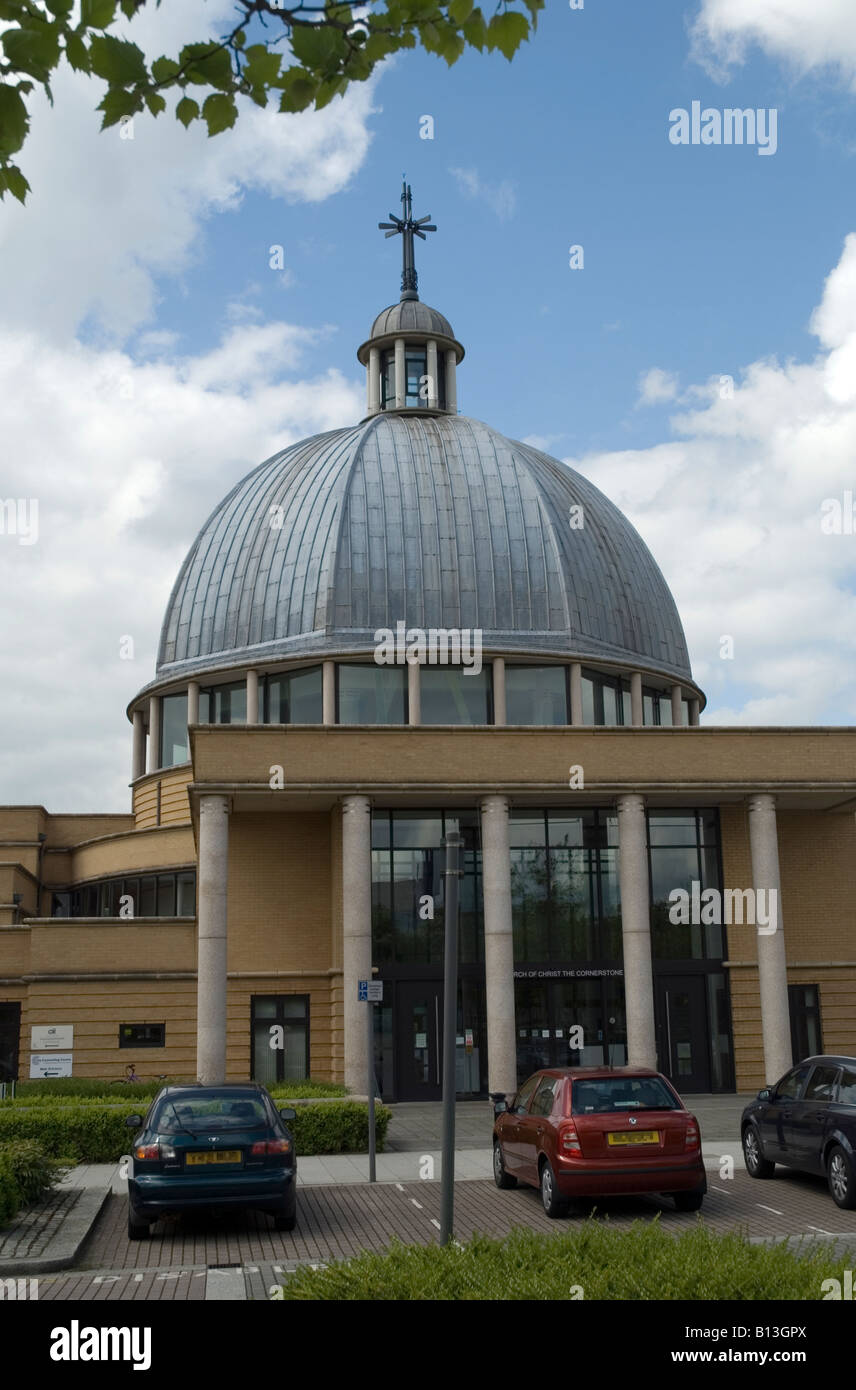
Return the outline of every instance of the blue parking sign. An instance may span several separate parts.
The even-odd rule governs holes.
[[[358,1001],[366,1002],[368,998],[368,980],[358,980]]]

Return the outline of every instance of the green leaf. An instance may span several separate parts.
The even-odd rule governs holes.
[[[498,48],[510,62],[518,47],[529,35],[529,28],[526,18],[519,12],[509,11],[503,14],[493,16],[487,29],[487,45],[490,50]]]
[[[116,0],[81,0],[81,24],[87,28],[105,29],[114,22],[116,7]]]
[[[232,42],[234,47],[240,49],[244,48],[246,41],[246,32],[243,30],[239,30],[234,36]]]
[[[336,95],[344,92],[347,86],[347,79],[340,77],[319,84],[315,99],[315,109],[319,110],[328,105]]]
[[[144,55],[137,45],[121,40],[109,35],[93,37],[90,46],[91,70],[98,76],[114,84],[125,85],[146,81],[148,76]]]
[[[21,148],[28,132],[29,120],[27,109],[19,91],[13,86],[2,84],[0,88],[0,156],[8,156]]]
[[[66,35],[65,51],[66,57],[71,67],[77,71],[90,72],[91,66],[89,52],[82,38],[78,33],[71,32]]]
[[[282,58],[279,53],[271,52],[263,45],[254,45],[245,51],[248,60],[243,74],[246,81],[253,87],[267,87],[276,81],[279,74]]]
[[[180,65],[176,60],[161,56],[155,60],[151,65],[151,72],[153,80],[158,84],[166,82],[180,71]]]
[[[120,0],[120,7],[126,18],[130,19],[134,17],[137,11],[145,1],[143,0]]]
[[[23,204],[27,193],[30,189],[30,185],[17,166],[11,165],[0,169],[0,200],[7,189],[19,201]]]
[[[140,108],[140,98],[137,94],[130,92],[118,86],[111,86],[96,109],[104,111],[101,127],[102,130],[117,124],[122,118],[135,114]]]
[[[362,54],[373,64],[381,60],[398,47],[397,41],[392,36],[380,33],[370,35],[362,50]]]
[[[295,56],[303,66],[310,70],[321,70],[335,55],[344,55],[344,42],[341,35],[334,30],[320,25],[295,25],[291,37],[291,45]]]
[[[465,47],[465,39],[459,34],[452,33],[444,36],[439,52],[450,67],[456,62],[463,52]]]
[[[48,9],[55,17],[60,18],[67,19],[73,8],[74,0],[44,0]]]
[[[191,98],[185,96],[178,103],[176,107],[176,116],[186,128],[189,126],[190,122],[198,117],[200,112],[199,106],[197,102]]]
[[[448,7],[449,18],[458,26],[462,26],[467,20],[472,12],[473,8],[472,0],[450,0]]]
[[[227,49],[214,46],[209,43],[194,43],[183,46],[179,58],[188,80],[198,85],[209,85],[224,91],[231,90],[234,80],[230,55]]]
[[[480,8],[476,8],[462,27],[465,40],[479,51],[483,51],[487,41],[487,25]]]
[[[27,5],[26,0],[0,0],[0,20],[7,20],[16,22],[20,21],[21,17],[27,10]]]
[[[53,26],[44,25],[39,28],[15,28],[5,31],[0,38],[7,58],[15,70],[27,73],[43,82],[47,81],[52,70],[56,67],[60,54],[58,35]]]
[[[234,99],[230,96],[215,92],[207,97],[202,108],[202,115],[207,124],[209,137],[233,126],[237,118],[237,109]]]
[[[166,100],[163,95],[157,92],[150,92],[145,94],[145,102],[151,114],[156,115],[163,111],[166,106]]]
[[[299,68],[292,68],[286,73],[282,82],[283,94],[280,101],[280,112],[296,112],[304,110],[312,104],[319,86],[319,81],[310,74]]]

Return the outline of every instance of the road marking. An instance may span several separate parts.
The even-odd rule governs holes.
[[[834,1234],[828,1231],[823,1228],[819,1228],[807,1223],[807,1229],[811,1230],[816,1231],[825,1235],[830,1236]]]
[[[781,1215],[785,1214],[783,1212],[772,1208],[763,1204],[757,1203],[755,1205],[774,1214]]]
[[[431,1218],[431,1222],[438,1230],[442,1229],[439,1221],[435,1218]]]
[[[417,1209],[422,1210],[423,1206],[416,1199],[412,1198],[410,1200]]]
[[[396,1183],[395,1185],[398,1190],[402,1192],[404,1192],[404,1186],[400,1183]]]
[[[713,1190],[724,1193],[727,1195],[730,1195],[730,1190],[720,1188],[715,1186],[711,1189]]]
[[[176,1279],[182,1277],[187,1271],[181,1271],[179,1272],[169,1272],[161,1273],[156,1276],[158,1280]]]
[[[205,1301],[246,1301],[247,1296],[243,1272],[240,1268],[230,1268],[226,1269],[208,1269],[205,1296]]]
[[[138,1273],[133,1276],[134,1282],[142,1282],[144,1276]]]

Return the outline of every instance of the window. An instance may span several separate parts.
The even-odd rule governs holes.
[[[401,725],[407,723],[406,671],[403,667],[354,664],[338,664],[337,669],[337,722],[343,725],[364,724],[387,725]]]
[[[458,829],[464,841],[459,861],[463,874],[459,884],[459,949],[462,965],[481,960],[482,908],[478,819],[475,810],[457,810],[450,812],[379,811],[374,813],[372,829],[373,925],[373,957],[378,964],[442,964],[444,935],[444,835]]]
[[[552,1113],[555,1095],[559,1084],[558,1078],[550,1078],[544,1077],[541,1081],[530,1108],[530,1114],[535,1116],[546,1117]]]
[[[53,894],[52,916],[70,918],[97,916],[122,919],[141,917],[195,917],[196,871],[192,869],[156,875],[152,874],[104,880]]]
[[[794,1058],[801,1058],[823,1054],[819,989],[816,984],[794,984],[788,986],[788,995],[792,1052]]]
[[[187,762],[189,758],[189,747],[187,729],[187,692],[163,697],[161,701],[161,735],[160,766],[165,768]]]
[[[716,922],[716,905],[702,900],[701,896],[707,888],[721,890],[716,811],[704,809],[689,809],[678,811],[650,811],[647,816],[654,957],[661,959],[723,959],[724,931],[722,922]],[[686,896],[682,901],[669,896],[680,889]]]
[[[612,1078],[608,1077],[589,1080],[577,1080],[572,1083],[572,1114],[577,1115],[592,1113],[610,1113],[641,1110],[675,1110],[681,1107],[673,1093],[658,1076],[635,1079],[631,1077]]]
[[[242,723],[246,722],[246,685],[243,681],[201,690],[199,700],[199,723],[227,724]]]
[[[161,1047],[165,1046],[165,1023],[145,1023],[143,1024],[120,1024],[119,1029],[119,1048],[136,1048]]]
[[[809,1065],[803,1065],[790,1072],[775,1089],[775,1098],[782,1100],[796,1100],[811,1069]]]
[[[838,1076],[839,1068],[835,1065],[821,1065],[814,1068],[803,1098],[804,1101],[830,1102],[834,1097],[835,1087]]]
[[[310,999],[308,995],[256,995],[251,998],[251,1035],[252,1079],[266,1085],[284,1081],[300,1081],[309,1077],[309,1011]]]
[[[405,343],[405,376],[404,405],[408,408],[427,408],[429,404],[429,389],[427,363],[427,347],[421,344]],[[381,364],[381,404],[384,409],[395,408],[395,349],[391,348],[383,352]],[[445,409],[445,387],[444,354],[438,350],[437,357],[437,379],[434,393],[440,408]]]
[[[505,676],[506,698],[506,720],[509,725],[549,726],[565,725],[569,723],[567,687],[567,668],[560,666],[521,666],[511,665],[506,667]]]
[[[421,668],[421,721],[423,725],[484,725],[490,723],[490,687],[487,670],[483,669],[477,673],[470,673],[467,668],[455,666],[434,666]]]
[[[260,722],[275,724],[322,724],[322,670],[321,665],[306,669],[264,678],[260,683]]]
[[[844,1066],[840,1079],[838,1093],[838,1103],[856,1106],[856,1070]]]
[[[512,1104],[512,1113],[519,1114],[525,1113],[527,1108],[528,1103],[538,1084],[541,1079],[537,1074],[527,1080],[519,1090]]]
[[[583,723],[587,725],[604,726],[619,726],[632,723],[629,683],[625,680],[594,671],[583,671],[582,680]]]

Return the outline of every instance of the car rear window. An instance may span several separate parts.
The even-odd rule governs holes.
[[[572,1083],[572,1114],[579,1115],[651,1109],[662,1110],[673,1110],[681,1108],[675,1098],[660,1078],[612,1078],[576,1080]]]
[[[262,1101],[256,1097],[237,1097],[219,1096],[175,1099],[168,1099],[163,1102],[152,1126],[162,1133],[176,1133],[186,1129],[197,1133],[233,1129],[255,1128],[269,1125],[270,1119]]]

